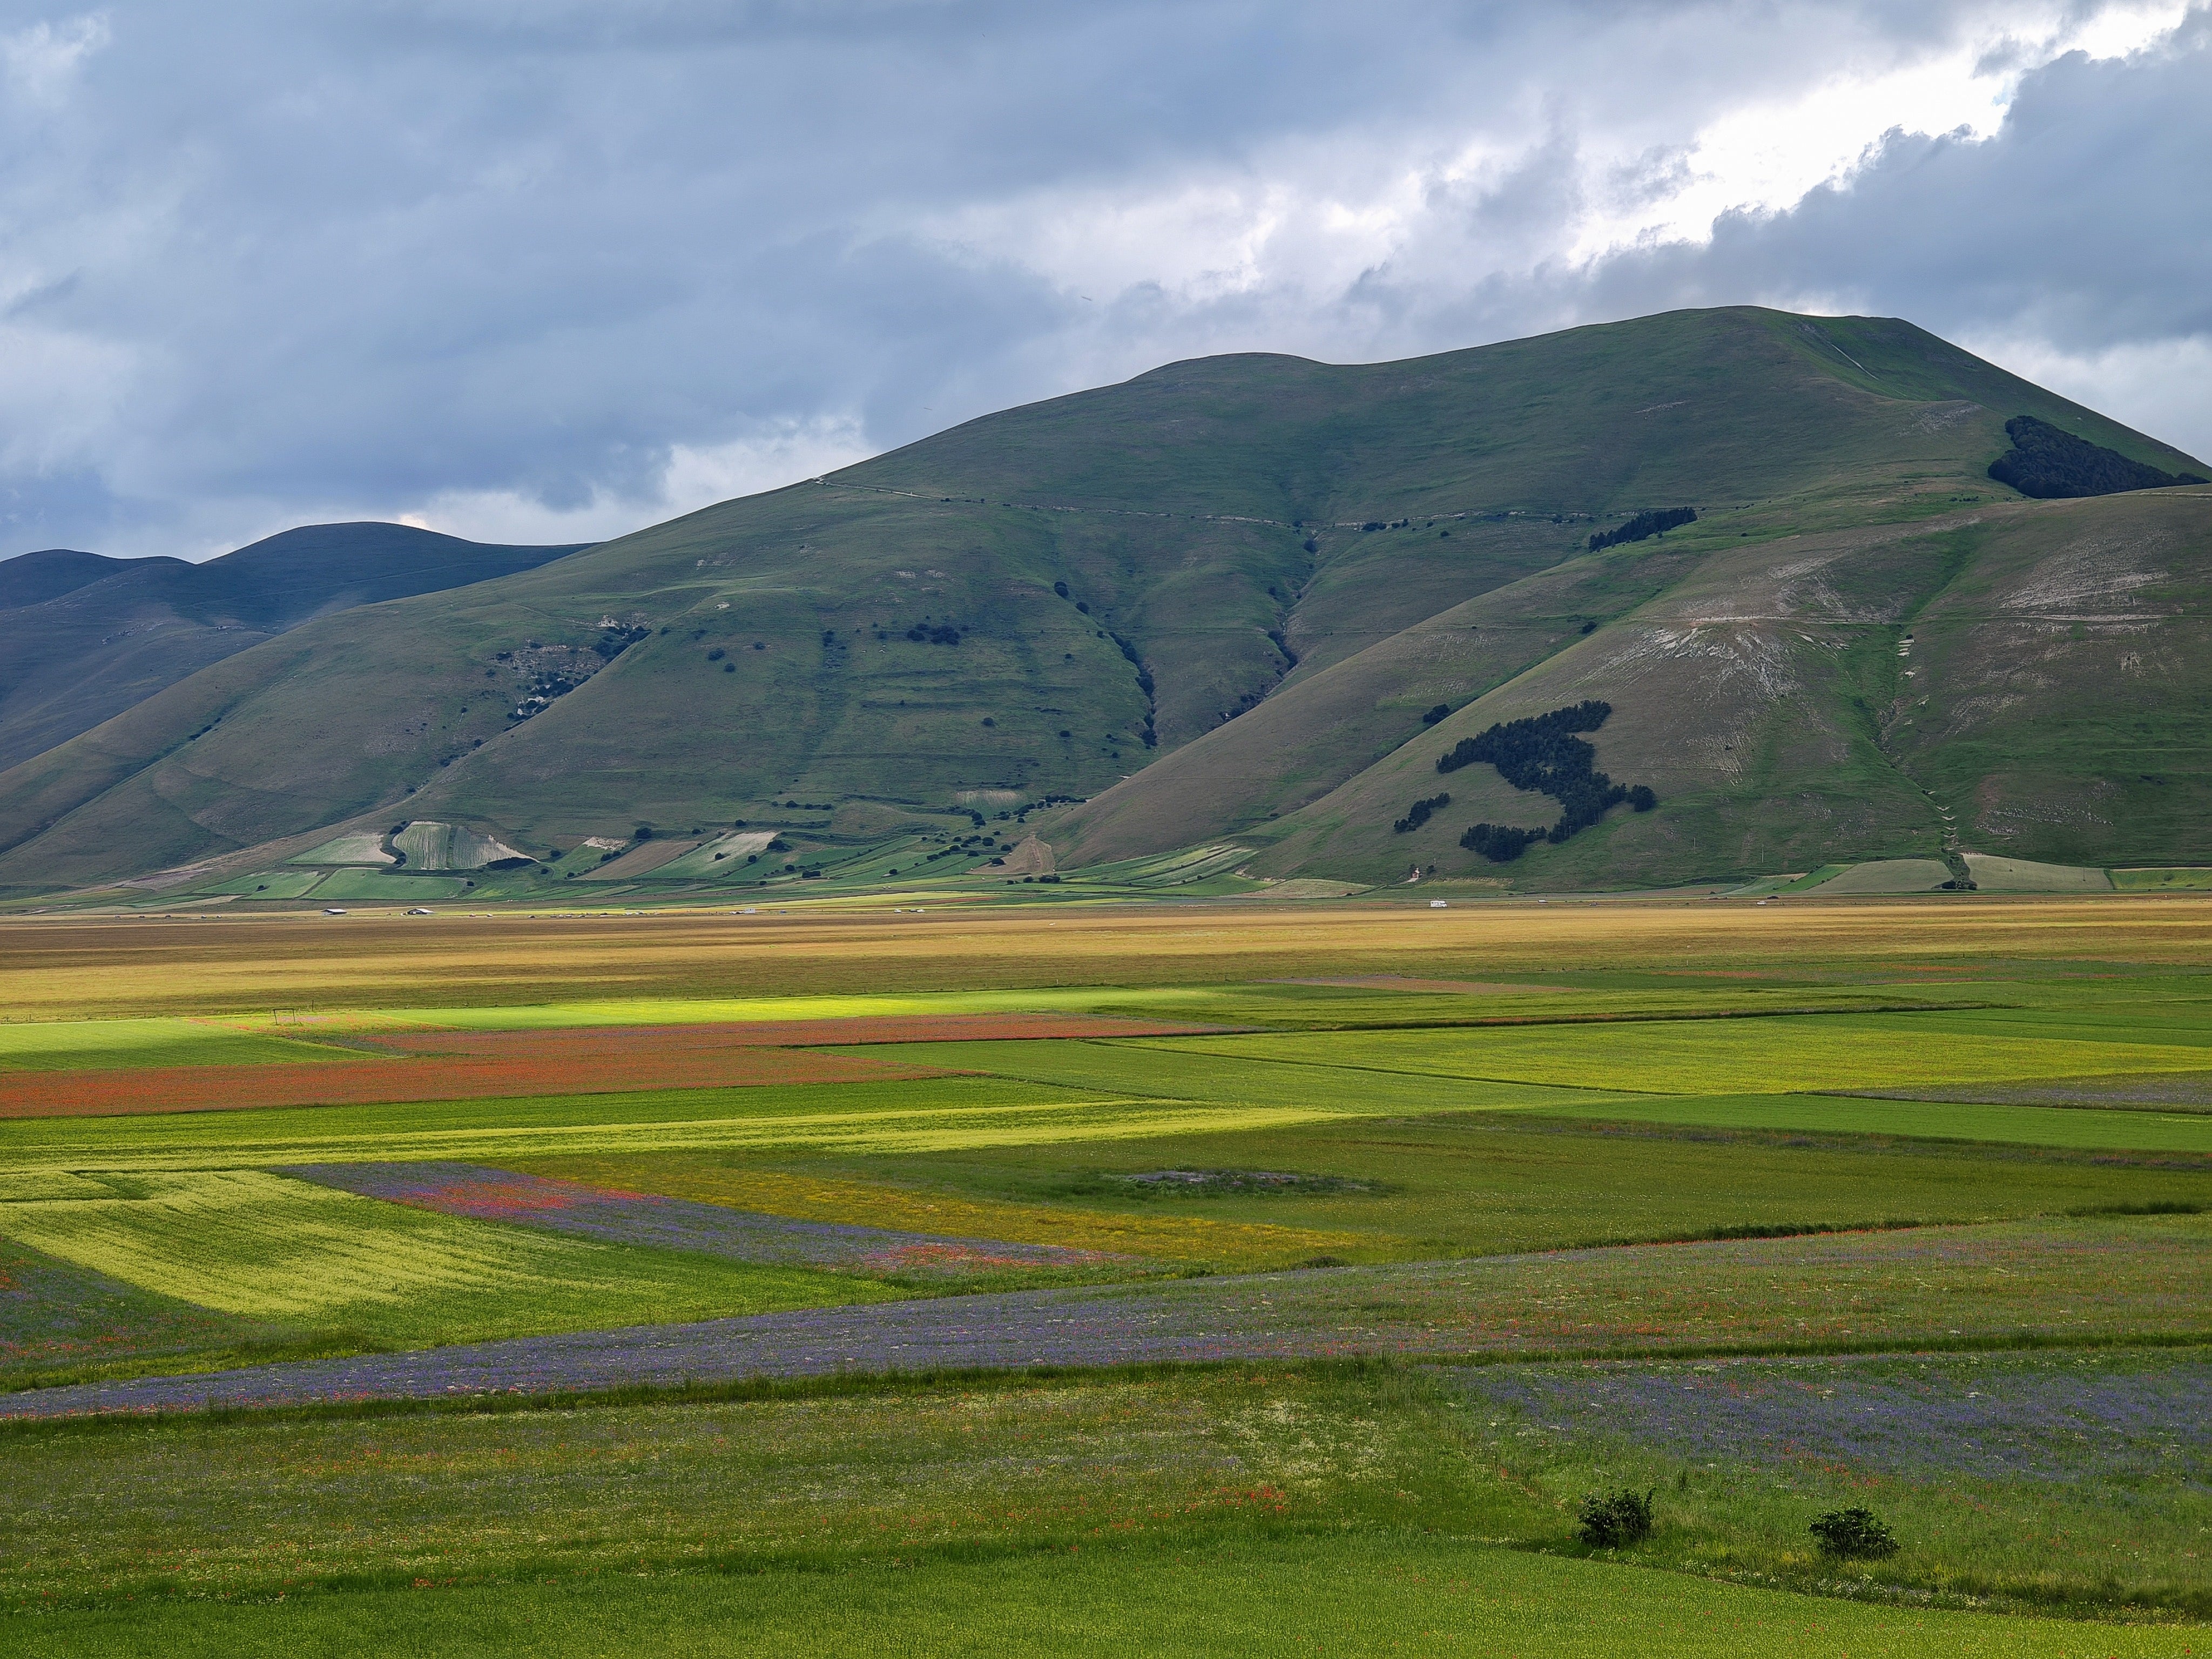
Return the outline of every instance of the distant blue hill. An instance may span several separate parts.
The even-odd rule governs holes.
[[[161,556],[124,560],[75,550],[44,550],[0,561],[0,769],[64,741],[204,667],[313,618],[360,605],[460,586],[535,568],[583,545],[520,546],[479,544],[407,526],[368,522],[301,526],[200,564]]]

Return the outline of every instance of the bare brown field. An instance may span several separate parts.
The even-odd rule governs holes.
[[[1276,977],[1376,975],[1493,982],[1516,973],[1621,970],[1778,974],[1887,979],[1962,973],[1990,961],[2177,969],[2212,964],[2212,897],[2172,896],[1997,900],[1960,896],[1771,904],[1577,902],[1457,903],[1445,911],[1384,903],[952,907],[905,916],[827,911],[750,919],[684,912],[613,917],[559,915],[10,919],[0,922],[0,1006],[18,1020],[83,1016],[477,1005],[617,997],[696,997],[1240,981]]]
[[[952,1074],[940,1068],[813,1052],[732,1045],[692,1049],[590,1051],[556,1042],[538,1046],[519,1041],[497,1055],[460,1055],[301,1064],[208,1066],[0,1073],[0,1119],[151,1115],[288,1107],[442,1101],[819,1083],[878,1082]],[[499,1034],[527,1040],[540,1033]]]

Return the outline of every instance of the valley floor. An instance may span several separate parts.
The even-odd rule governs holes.
[[[2203,1650],[2212,1605],[2212,1448],[2200,1407],[2212,1375],[2212,900],[2115,896],[1735,905],[1030,907],[1018,913],[0,922],[0,1650],[47,1653],[1336,1652],[2177,1654]],[[1609,1546],[1584,1536],[1584,1500],[1626,1492],[1650,1503],[1649,1535]],[[1897,1547],[1855,1558],[1822,1550],[1814,1520],[1869,1509]]]

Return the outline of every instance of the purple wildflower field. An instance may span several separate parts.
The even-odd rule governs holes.
[[[1121,1259],[1108,1253],[793,1219],[654,1194],[598,1187],[456,1162],[421,1162],[290,1166],[277,1172],[365,1196],[451,1215],[519,1224],[608,1243],[688,1251],[750,1264],[805,1267],[951,1279],[1010,1269],[1093,1266]]]
[[[1979,1479],[2079,1484],[2147,1480],[2212,1490],[2212,1351],[2126,1352],[1576,1365],[1454,1370],[1455,1387],[1468,1397],[1558,1432],[1607,1437],[1686,1459],[1803,1466],[1888,1475],[1960,1474]]]
[[[0,1397],[0,1418],[503,1392],[539,1393],[827,1374],[1364,1355],[1548,1357],[1732,1343],[1766,1345],[1841,1335],[1905,1348],[1947,1337],[2099,1340],[2163,1329],[2210,1341],[2201,1297],[2203,1224],[2200,1218],[2157,1217],[1568,1251],[1516,1256],[954,1296],[497,1341],[404,1353],[290,1363],[184,1376],[45,1389]]]

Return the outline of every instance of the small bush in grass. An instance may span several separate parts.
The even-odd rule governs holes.
[[[1822,1554],[1837,1559],[1882,1559],[1895,1554],[1899,1546],[1890,1528],[1872,1512],[1862,1506],[1826,1512],[1811,1523],[1810,1529]]]
[[[1592,1494],[1584,1498],[1578,1510],[1578,1534],[1583,1543],[1595,1548],[1619,1547],[1640,1542],[1650,1535],[1653,1526],[1653,1504],[1656,1488],[1640,1496],[1626,1488],[1602,1494]]]

